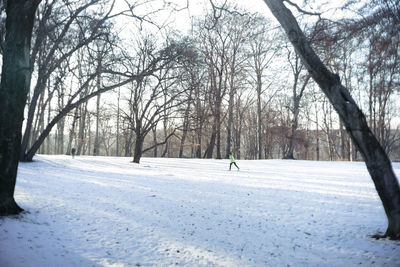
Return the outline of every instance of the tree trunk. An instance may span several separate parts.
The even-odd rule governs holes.
[[[311,47],[308,40],[303,33],[298,25],[296,20],[291,12],[286,8],[281,0],[264,0],[272,12],[284,29],[286,33],[297,52],[301,57],[303,62],[314,79],[328,98],[339,115],[346,129],[353,141],[365,160],[366,165],[382,202],[388,219],[388,227],[385,235],[393,239],[400,239],[400,187],[391,165],[389,158],[371,131],[367,124],[366,118],[355,102],[346,88],[342,85],[338,76],[330,72],[315,53]]]
[[[57,127],[59,135],[58,144],[58,154],[63,154],[64,152],[64,140],[65,122],[65,118],[63,118],[59,121],[61,122],[58,122]],[[63,107],[64,105],[64,87],[62,86],[60,86],[60,94],[58,98],[58,107]],[[48,118],[48,125],[50,122],[50,113],[49,111]]]
[[[319,161],[320,159],[320,151],[319,138],[320,140],[319,133],[318,116],[318,111],[317,106],[315,106],[316,108],[315,107],[316,114],[315,112],[316,118],[316,160]]]
[[[346,145],[345,138],[345,133],[343,128],[343,124],[340,120],[339,126],[340,142],[341,151],[340,154],[342,160],[345,160],[346,158],[346,152],[345,145]]]
[[[218,105],[218,107],[216,117],[216,153],[217,153],[216,158],[218,159],[222,159],[221,148],[221,105]]]
[[[42,91],[44,90],[45,86],[40,83],[40,87],[39,85],[36,86],[33,94],[31,99],[30,100],[27,117],[26,121],[26,125],[22,139],[21,145],[20,156],[21,161],[24,161],[25,153],[28,148],[31,139],[31,135],[32,131],[35,112],[37,106],[37,102]],[[41,78],[39,73],[39,77],[38,80],[42,79]]]
[[[182,158],[183,156],[183,152],[187,135],[189,128],[189,122],[190,124],[189,118],[189,114],[192,102],[192,93],[193,89],[192,87],[189,93],[188,102],[187,106],[185,110],[184,117],[183,128],[181,142],[179,152],[179,158]]]
[[[195,155],[196,153],[196,158],[201,158],[202,152],[202,146],[203,126],[203,112],[201,103],[200,92],[200,86],[197,86],[196,89],[195,93],[196,105],[196,127],[197,145],[196,150]]]
[[[295,79],[293,87],[293,109],[292,111],[293,115],[293,119],[291,127],[291,132],[288,151],[285,157],[285,159],[294,159],[294,149],[298,124],[299,115],[300,111],[300,102],[303,95],[305,89],[309,81],[310,77],[311,76],[307,76],[301,88],[299,93],[297,95],[297,86],[300,73],[300,70],[299,72],[295,74]]]
[[[86,152],[89,156],[90,155],[91,147],[91,117],[90,112],[87,112],[87,120],[86,118],[87,124],[87,130],[85,136],[87,136],[85,142],[84,150],[83,151],[83,155],[86,155]]]
[[[187,135],[188,129],[188,124],[185,118],[184,126],[183,124],[183,129],[182,136],[179,149],[179,158],[182,158],[184,153],[182,152],[184,152],[184,148]]]
[[[209,144],[207,148],[206,154],[206,158],[212,158],[213,156],[213,155],[215,144],[217,132],[216,129],[216,125],[214,121],[213,130],[212,128],[212,133]]]
[[[100,94],[98,94],[96,104],[96,124],[95,139],[94,143],[93,156],[96,156],[100,154],[99,151],[99,128],[100,110]],[[100,78],[98,78],[97,81],[97,85],[100,86]],[[98,88],[99,90],[99,87]]]
[[[69,138],[67,146],[66,155],[70,155],[71,154],[71,150],[73,146],[73,144],[72,144],[74,140],[76,124],[78,117],[78,108],[76,108],[74,112],[74,116],[73,116],[71,128],[69,132]]]
[[[195,155],[196,153],[196,158],[201,158],[202,150],[202,124],[199,124],[200,126],[197,131],[196,133],[197,135],[197,145]]]
[[[263,136],[262,131],[262,109],[261,104],[262,84],[262,77],[261,72],[257,72],[257,120],[257,127],[258,147],[257,145],[258,153],[258,159],[262,159]]]
[[[143,148],[144,138],[140,133],[136,133],[135,147],[134,152],[134,157],[133,162],[136,163],[140,163],[140,158],[141,160]]]
[[[30,87],[31,76],[30,59],[30,50],[31,38],[35,12],[40,1],[12,0],[14,1],[7,1],[6,14],[7,12],[6,25],[6,33],[3,48],[3,59],[0,88],[0,215],[17,214],[23,210],[16,203],[14,199],[14,195],[21,144],[22,123],[24,118],[24,109],[27,97]]]
[[[85,103],[79,107],[80,113],[79,124],[78,135],[78,139],[77,137],[78,143],[77,148],[76,155],[80,155],[84,154],[82,152],[84,144],[85,136],[85,128],[87,127],[86,122],[87,106],[87,102]]]
[[[228,158],[231,153],[232,153],[231,149],[232,145],[232,133],[233,115],[234,97],[234,93],[232,87],[229,95],[228,112],[227,132],[226,141],[226,147],[225,158]]]
[[[155,125],[152,129],[153,137],[154,148],[153,153],[153,157],[157,157],[158,155],[158,151],[157,147],[159,147],[155,144],[157,144],[157,128]]]
[[[227,124],[226,151],[225,158],[228,158],[229,156],[232,152],[232,135],[233,119],[234,115],[233,113],[235,98],[234,98],[236,93],[235,82],[235,71],[236,53],[234,53],[231,66],[230,83],[229,85],[230,87],[228,105],[228,120]]]
[[[116,140],[116,156],[119,157],[120,155],[119,150],[119,146],[120,128],[120,88],[118,89],[117,110],[117,126],[116,135],[117,133]]]

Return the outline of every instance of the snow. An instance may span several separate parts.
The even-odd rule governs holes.
[[[386,230],[387,222],[384,211],[364,163],[271,160],[253,161],[237,160],[241,171],[228,171],[230,160],[144,158],[140,165],[131,163],[131,158],[97,157],[75,157],[38,155],[34,163],[20,163],[16,189],[16,201],[28,212],[14,217],[0,218],[0,266],[173,266],[400,266],[400,242],[374,239],[368,236]],[[399,178],[400,164],[395,162],[394,168]]]

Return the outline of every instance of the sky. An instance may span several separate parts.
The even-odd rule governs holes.
[[[205,10],[211,8],[210,0],[164,0],[142,0],[147,3],[145,4],[137,6],[134,10],[137,14],[146,14],[150,11],[163,9],[172,10],[177,10],[173,12],[167,11],[158,11],[153,15],[152,19],[156,21],[160,26],[168,20],[168,25],[172,28],[179,31],[186,32],[190,30],[190,24],[192,17],[200,16],[205,13]],[[312,12],[322,12],[322,17],[333,19],[337,19],[346,16],[354,16],[356,13],[349,11],[346,12],[338,10],[349,0],[328,1],[330,0],[313,0],[309,1],[299,0],[291,1],[303,7],[305,2],[309,3],[304,8],[304,10]],[[249,0],[245,1],[233,0],[228,0],[228,3],[241,7],[251,13],[255,13],[257,12],[267,17],[273,17],[264,1],[262,0]],[[136,3],[140,1],[122,0],[117,0],[116,5],[117,9],[121,9],[127,6],[125,1],[130,1]],[[213,0],[216,5],[223,3],[223,0]],[[131,21],[125,23],[125,27],[129,28],[132,24]],[[292,6],[287,5],[296,14],[296,10]],[[361,5],[364,1],[360,1]],[[162,4],[166,2],[168,4]]]
[[[205,9],[212,8],[208,0],[171,0],[166,8],[167,9],[173,9],[177,10],[173,12],[167,11],[160,11],[152,18],[160,24],[162,24],[166,21],[169,21],[168,25],[174,29],[184,32],[189,31],[192,17],[200,16],[205,13]],[[267,16],[270,16],[269,11],[263,0],[256,0],[240,1],[232,0],[229,2],[238,5],[251,12],[259,12]],[[141,14],[148,13],[148,10],[155,10],[163,8],[163,1],[159,0],[151,1],[150,0],[147,4],[139,6],[136,10],[136,12]],[[127,6],[124,0],[117,0],[116,5],[117,9],[122,9]],[[127,27],[132,24],[126,23]]]

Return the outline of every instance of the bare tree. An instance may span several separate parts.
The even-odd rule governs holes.
[[[328,98],[339,115],[349,134],[364,158],[367,168],[375,185],[377,191],[382,201],[388,220],[388,227],[385,235],[393,239],[400,239],[400,189],[398,181],[395,175],[388,157],[384,150],[367,125],[366,118],[353,99],[346,88],[342,85],[338,76],[329,71],[316,54],[302,31],[290,10],[279,0],[264,0],[273,14],[282,26],[294,47],[313,78],[318,84]]]
[[[278,39],[276,33],[272,28],[270,21],[262,17],[255,17],[255,25],[253,34],[249,40],[250,52],[250,56],[249,63],[251,71],[250,70],[249,76],[253,81],[255,83],[257,100],[257,119],[258,159],[262,159],[263,144],[264,140],[263,127],[262,112],[263,108],[262,105],[264,96],[266,92],[270,87],[271,83],[269,81],[269,85],[266,85],[266,73],[273,63],[273,60],[279,50],[277,48],[279,45],[279,37]],[[272,99],[276,92],[269,94],[270,96],[268,102]]]
[[[215,13],[214,16],[208,15],[200,27],[200,51],[201,51],[208,68],[208,83],[210,92],[208,100],[213,119],[213,123],[211,129],[211,134],[205,154],[207,158],[212,158],[216,147],[216,158],[222,158],[221,149],[221,128],[223,115],[223,99],[227,92],[227,87],[228,79],[227,70],[229,62],[228,59],[228,51],[231,45],[226,29],[227,25],[223,23],[223,20],[215,16]],[[221,23],[217,23],[218,19]]]
[[[186,107],[182,110],[183,114],[182,133],[180,145],[179,150],[179,157],[182,158],[184,154],[184,149],[186,145],[185,143],[187,139],[189,132],[193,127],[192,125],[194,124],[191,114],[192,109],[195,103],[194,95],[201,83],[200,78],[201,75],[198,60],[198,56],[193,49],[193,61],[188,61],[183,67],[183,76],[187,78],[182,79],[180,86],[186,86],[188,89],[185,96],[187,99],[186,103]]]
[[[179,73],[174,69],[180,61],[184,61],[186,57],[186,44],[172,41],[164,48],[158,51],[153,41],[149,38],[145,38],[139,41],[137,60],[131,59],[129,68],[133,68],[133,71],[138,73],[137,76],[142,78],[137,80],[135,84],[132,85],[131,92],[132,97],[129,102],[129,105],[132,109],[132,117],[126,116],[135,134],[134,158],[132,162],[139,163],[143,153],[154,148],[154,147],[166,143],[170,137],[174,135],[174,131],[166,136],[164,141],[149,148],[143,148],[145,138],[150,131],[161,121],[168,117],[172,118],[174,113],[177,111],[177,106],[182,104],[181,97],[187,88],[183,88],[176,86],[177,80]],[[157,71],[153,71],[149,76],[140,75],[153,64],[155,58],[161,59],[161,65]]]
[[[248,59],[248,54],[244,52],[244,47],[250,38],[252,38],[252,34],[249,29],[253,27],[253,19],[251,16],[243,14],[229,14],[231,15],[225,18],[224,23],[228,25],[227,30],[227,34],[231,45],[229,50],[227,59],[228,63],[226,76],[228,76],[228,112],[227,117],[226,140],[226,147],[225,158],[228,158],[232,151],[232,142],[233,138],[232,133],[234,122],[234,115],[235,97],[245,81],[243,78],[245,70],[245,64]]]
[[[299,121],[300,105],[303,95],[310,78],[312,78],[308,75],[306,75],[303,80],[303,83],[300,87],[299,84],[301,81],[301,75],[303,68],[303,64],[301,63],[299,55],[295,51],[292,59],[292,51],[288,50],[288,61],[290,65],[292,72],[293,76],[292,97],[292,104],[290,108],[292,120],[291,121],[291,129],[289,139],[289,146],[287,151],[283,158],[288,159],[294,159],[294,150],[296,137],[296,133],[298,126]]]

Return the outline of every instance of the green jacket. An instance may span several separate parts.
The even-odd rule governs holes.
[[[235,160],[233,156],[234,155],[229,155],[230,162],[233,163],[235,162]]]

